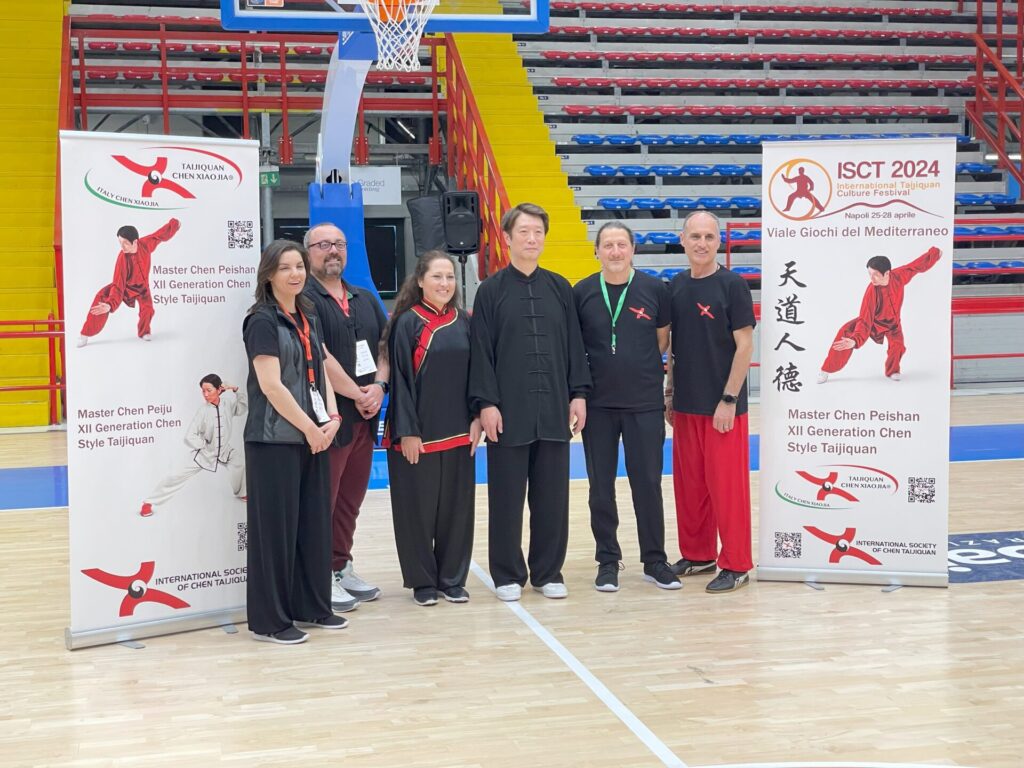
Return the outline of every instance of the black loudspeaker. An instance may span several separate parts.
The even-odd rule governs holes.
[[[417,259],[426,252],[434,249],[445,250],[446,246],[441,195],[428,196],[413,198],[408,201],[407,205],[410,215],[415,254]]]
[[[447,192],[442,195],[442,203],[445,239],[448,252],[455,254],[468,254],[479,251],[479,237],[481,229],[481,219],[479,211],[479,195],[471,190],[462,192]]]

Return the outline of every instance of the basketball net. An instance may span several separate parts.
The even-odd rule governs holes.
[[[377,69],[410,72],[420,69],[418,52],[425,25],[440,0],[358,0],[369,20],[378,46]]]

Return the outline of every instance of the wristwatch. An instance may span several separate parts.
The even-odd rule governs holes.
[[[736,404],[738,397],[727,393],[723,393],[721,397],[721,401],[727,404]]]
[[[389,393],[389,386],[388,382],[382,381],[374,381],[373,384],[380,386],[382,390],[385,395]]]

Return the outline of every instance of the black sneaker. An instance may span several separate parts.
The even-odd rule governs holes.
[[[677,590],[682,588],[682,584],[673,572],[667,562],[644,563],[644,580],[656,584],[659,588],[669,590]]]
[[[710,593],[722,593],[736,590],[748,584],[749,582],[749,575],[745,572],[741,572],[724,569],[706,586],[706,591]]]
[[[460,586],[455,586],[441,591],[445,601],[455,603],[465,603],[469,601],[470,596],[467,590]]]
[[[684,557],[669,567],[674,574],[682,577],[707,573],[714,573],[716,569],[716,562],[712,560],[710,561],[693,561]]]
[[[309,621],[294,621],[295,627],[306,628],[319,628],[333,630],[346,628],[348,624],[348,620],[332,613],[325,617]]]
[[[254,640],[258,641],[289,645],[303,643],[307,641],[308,635],[292,625],[275,633],[265,634],[251,633]]]
[[[416,604],[422,606],[431,606],[437,604],[438,600],[437,590],[433,587],[422,587],[414,589],[413,595],[413,599]]]
[[[597,576],[595,580],[595,587],[597,591],[606,592],[616,592],[619,590],[618,577],[618,573],[622,564],[616,562],[599,563]]]

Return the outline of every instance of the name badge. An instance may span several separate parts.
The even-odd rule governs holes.
[[[313,411],[318,423],[323,424],[327,423],[330,419],[327,412],[323,399],[318,390],[311,386],[310,391],[311,402]]]
[[[356,364],[355,371],[357,378],[377,371],[377,367],[372,355],[367,340],[358,340],[356,346]]]

